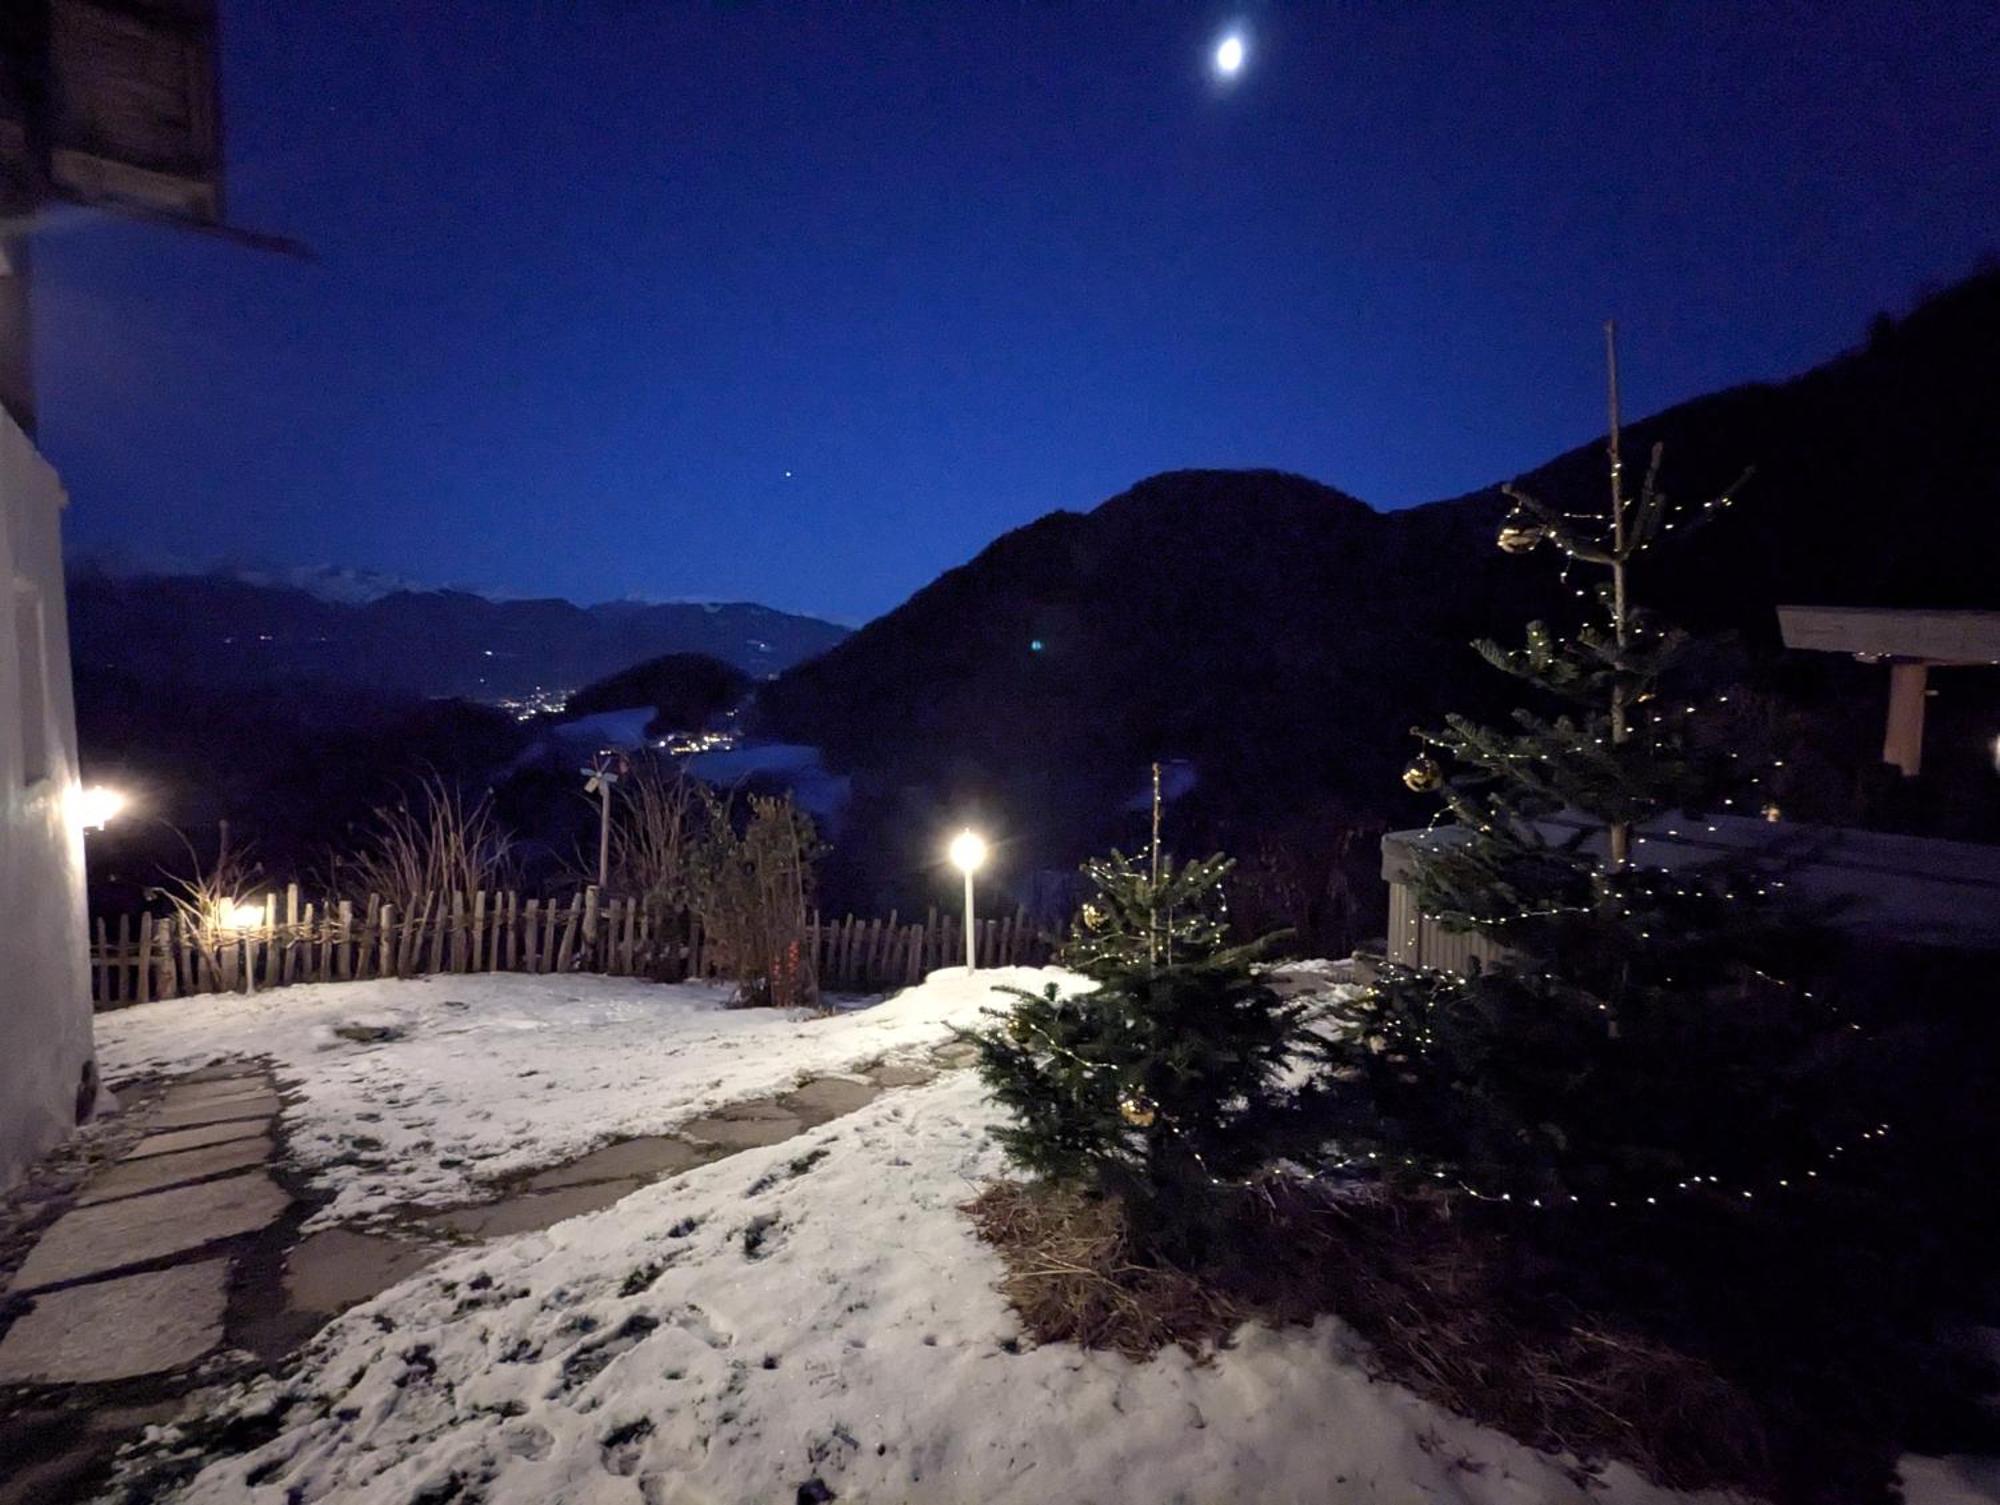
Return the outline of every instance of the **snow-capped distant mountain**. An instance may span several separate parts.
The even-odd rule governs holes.
[[[125,671],[154,680],[209,685],[244,685],[281,679],[358,684],[381,692],[539,703],[647,659],[671,653],[706,653],[763,680],[824,650],[848,635],[839,625],[750,603],[651,604],[627,600],[585,607],[559,599],[508,599],[464,589],[433,587],[358,569],[235,565],[193,570],[175,561],[72,561],[69,595],[73,654],[79,670]]]
[[[357,605],[372,602],[397,593],[421,593],[438,589],[430,585],[383,573],[335,566],[305,566],[265,569],[245,566],[234,571],[234,578],[247,583],[300,590],[323,601],[340,604]]]
[[[362,605],[397,593],[428,593],[447,589],[501,600],[500,593],[468,585],[441,586],[383,572],[333,565],[290,565],[230,559],[200,561],[177,555],[140,556],[116,549],[73,554],[67,563],[73,576],[101,575],[119,579],[139,577],[211,577],[260,586],[297,590],[329,603]]]

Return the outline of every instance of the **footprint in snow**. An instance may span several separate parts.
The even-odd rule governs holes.
[[[671,1320],[675,1326],[693,1336],[710,1348],[718,1351],[730,1347],[733,1343],[733,1335],[723,1332],[710,1321],[707,1313],[698,1306],[690,1303],[674,1315]]]

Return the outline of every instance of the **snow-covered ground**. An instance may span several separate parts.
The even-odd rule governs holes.
[[[1253,1327],[1206,1366],[1173,1349],[1144,1365],[1064,1346],[1026,1347],[995,1285],[1001,1266],[957,1208],[1004,1165],[988,1136],[994,1116],[973,1073],[953,1072],[781,1145],[749,1152],[632,1195],[609,1210],[452,1258],[335,1322],[312,1343],[297,1374],[239,1397],[235,1405],[255,1412],[285,1389],[297,1396],[274,1439],[248,1456],[213,1463],[173,1501],[221,1505],[477,1498],[485,1505],[671,1505],[811,1499],[953,1502],[1439,1502],[1473,1505],[1638,1504],[1679,1498],[1618,1469],[1585,1489],[1553,1461],[1366,1376],[1337,1322],[1279,1332]],[[833,1496],[799,1491],[817,1478]]]
[[[230,1057],[269,1057],[289,1095],[284,1124],[292,1154],[332,1198],[310,1226],[356,1221],[407,1203],[441,1205],[478,1199],[496,1177],[561,1162],[612,1140],[663,1132],[726,1103],[789,1090],[800,1078],[918,1054],[949,1040],[951,1026],[972,1024],[995,1000],[996,982],[1034,986],[1069,975],[1040,969],[989,969],[970,979],[954,968],[871,1008],[821,1018],[727,1007],[727,990],[709,985],[664,985],[595,976],[478,975],[293,987],[251,996],[213,995],[148,1004],[97,1016],[100,1069],[111,1084],[143,1074],[181,1072]],[[398,1037],[370,1042],[339,1033],[383,1030]]]
[[[390,1505],[447,1500],[494,1505],[701,1505],[801,1500],[1020,1502],[1432,1502],[1436,1505],[1651,1505],[1691,1501],[1616,1467],[1592,1478],[1369,1376],[1352,1336],[1335,1320],[1278,1331],[1249,1325],[1205,1364],[1172,1349],[1143,1364],[1062,1345],[1032,1348],[995,1288],[1002,1268],[958,1208],[1006,1165],[989,1135],[998,1117],[973,1072],[952,1071],[780,1144],[739,1154],[636,1192],[605,1210],[454,1255],[329,1324],[285,1372],[195,1404],[205,1424],[269,1416],[269,1439],[249,1454],[220,1457],[145,1496],[164,1505]],[[816,1020],[725,1009],[720,991],[592,978],[498,977],[296,988],[261,997],[184,1000],[101,1016],[100,1045],[110,1077],[186,1068],[227,1056],[268,1055],[300,1098],[287,1112],[293,1143],[316,1161],[342,1218],[415,1199],[473,1195],[478,1175],[553,1162],[614,1137],[660,1131],[715,1105],[788,1087],[799,1076],[927,1050],[995,1003],[994,982],[1037,985],[1064,974],[1025,970],[941,975],[876,1006]],[[1904,1473],[1913,1505],[1992,1505],[1984,1462],[1910,1459]],[[133,1476],[189,1447],[193,1437],[168,1427],[150,1433]],[[359,1046],[334,1032],[353,1024],[393,1027],[400,1038]],[[1328,989],[1337,971],[1291,968],[1290,990]],[[344,1164],[358,1135],[382,1144],[374,1170]]]

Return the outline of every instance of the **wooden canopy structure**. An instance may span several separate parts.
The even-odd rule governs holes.
[[[1743,817],[1675,814],[1650,820],[1636,830],[1632,861],[1644,869],[1697,871],[1720,861],[1766,871],[1809,908],[1823,909],[1831,927],[1877,945],[2000,953],[2000,846]],[[1412,884],[1418,861],[1427,853],[1456,846],[1467,838],[1462,827],[1390,832],[1381,839],[1382,875],[1389,888],[1388,959],[1404,965],[1465,973],[1474,960],[1485,966],[1503,956],[1502,949],[1478,932],[1452,930],[1421,910]],[[1542,839],[1554,843],[1580,838],[1583,851],[1602,857],[1608,849],[1602,829],[1578,816],[1557,816],[1535,824]]]
[[[1883,761],[1899,768],[1905,777],[1915,777],[1921,771],[1928,676],[1932,668],[2000,665],[2000,611],[1911,609],[1782,605],[1777,608],[1783,642],[1787,648],[1849,654],[1863,663],[1888,663],[1890,675]]]

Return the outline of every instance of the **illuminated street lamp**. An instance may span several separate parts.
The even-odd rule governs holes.
[[[76,803],[76,817],[82,830],[101,830],[124,810],[128,802],[127,796],[116,790],[103,786],[91,786],[77,790]]]
[[[243,931],[261,928],[265,918],[265,909],[262,904],[248,903],[235,900],[224,900],[219,907],[218,922],[222,930]]]
[[[227,946],[233,957],[237,942],[251,933],[262,929],[266,920],[266,908],[263,904],[245,902],[231,898],[222,898],[217,905],[216,921],[219,942]],[[254,947],[246,947],[243,962],[243,977],[247,995],[256,993],[256,955]]]
[[[974,873],[985,861],[988,851],[986,842],[968,827],[955,837],[949,847],[949,859],[965,876],[965,928],[967,969],[969,974],[976,970],[974,890]]]

